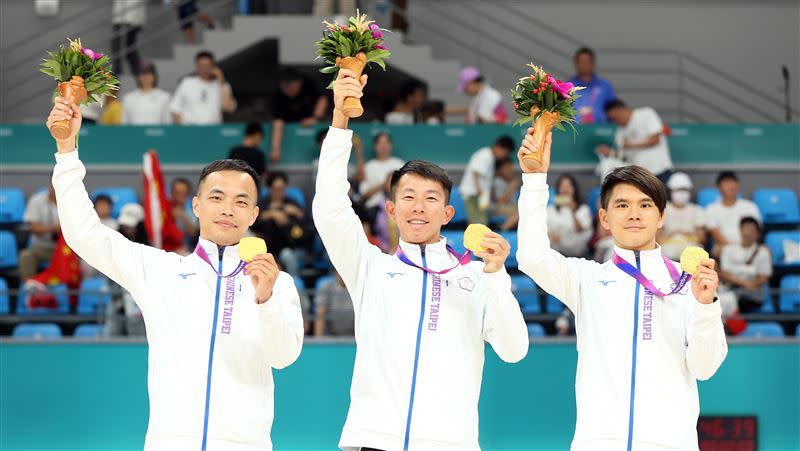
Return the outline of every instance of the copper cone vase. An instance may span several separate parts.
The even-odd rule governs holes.
[[[542,157],[546,138],[553,128],[560,121],[560,113],[554,112],[544,111],[534,124],[534,138],[537,146],[537,150],[524,156],[522,162],[527,168],[533,170],[542,163]],[[531,118],[538,112],[538,108],[534,107],[531,112]]]
[[[79,76],[72,76],[71,80],[59,83],[58,88],[60,96],[66,99],[71,104],[79,104],[85,101],[88,94],[84,86],[84,79]],[[63,140],[67,139],[72,135],[69,120],[60,120],[51,124],[49,128],[53,137],[58,140]]]
[[[360,52],[354,57],[337,57],[336,64],[338,67],[354,71],[356,79],[360,81],[361,76],[366,63],[366,56],[364,52]],[[344,101],[343,113],[350,118],[360,117],[365,112],[359,98],[353,97],[346,97]]]

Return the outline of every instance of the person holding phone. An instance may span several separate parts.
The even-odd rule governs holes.
[[[215,62],[214,56],[211,52],[203,50],[197,53],[195,60],[195,73],[183,78],[176,89],[170,105],[174,123],[190,125],[213,125],[223,123],[222,113],[231,113],[236,110],[237,105],[230,86],[226,81],[223,73]]]

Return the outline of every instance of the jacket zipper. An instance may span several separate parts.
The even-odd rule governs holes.
[[[219,259],[218,272],[214,310],[208,362],[207,380],[204,415],[203,431],[202,438],[201,450],[205,451],[207,446],[207,440],[209,413],[210,395],[212,372],[213,357],[215,345],[216,328],[218,315],[219,299],[221,288],[223,258],[225,246],[219,248]]]
[[[420,312],[417,335],[414,361],[412,379],[410,398],[408,410],[403,450],[408,451],[410,434],[410,426],[412,415],[414,400],[417,374],[422,330],[425,310],[427,286],[427,272],[422,270],[423,280]],[[423,268],[427,268],[425,248],[425,244],[420,245]]]
[[[627,443],[627,451],[631,451],[632,447],[632,443],[634,419],[634,409],[635,391],[636,375],[638,330],[639,302],[640,284],[637,279],[636,283],[634,309],[633,314],[634,322],[632,342],[631,384],[630,394],[629,421]],[[634,251],[637,270],[641,271],[640,251]]]

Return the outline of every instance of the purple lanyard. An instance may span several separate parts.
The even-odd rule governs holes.
[[[223,276],[214,266],[210,260],[208,255],[204,249],[198,244],[195,249],[195,253],[204,261],[209,265],[218,277],[229,278],[234,277],[240,272],[241,272],[245,265],[245,261],[241,261],[235,270],[227,276]]]
[[[674,289],[668,293],[664,293],[659,290],[635,267],[626,261],[615,252],[613,253],[612,260],[615,265],[624,272],[634,278],[648,290],[652,293],[662,298],[680,292],[693,276],[685,272],[679,274],[677,270],[669,259],[662,254],[662,257],[666,266],[675,285]]]
[[[463,255],[459,255],[450,245],[446,245],[446,249],[459,261],[456,265],[448,269],[440,271],[435,271],[428,268],[418,266],[417,264],[413,263],[399,245],[395,255],[404,263],[410,266],[412,266],[431,274],[438,275],[445,274],[458,267],[469,263],[471,259],[471,253],[468,249]]]

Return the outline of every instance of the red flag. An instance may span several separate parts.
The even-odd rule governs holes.
[[[31,277],[29,280],[33,280],[47,286],[62,284],[66,284],[70,291],[77,291],[80,287],[81,279],[80,264],[77,256],[66,244],[62,234],[59,234],[54,251],[52,255],[49,267],[43,271]],[[70,303],[74,306],[77,299],[75,296],[70,296]],[[55,298],[53,298],[53,303],[55,307]]]
[[[156,152],[152,150],[144,154],[143,168],[145,225],[151,245],[169,251],[177,250],[183,246],[183,233],[178,227],[173,216],[171,206],[167,199],[163,175]]]

